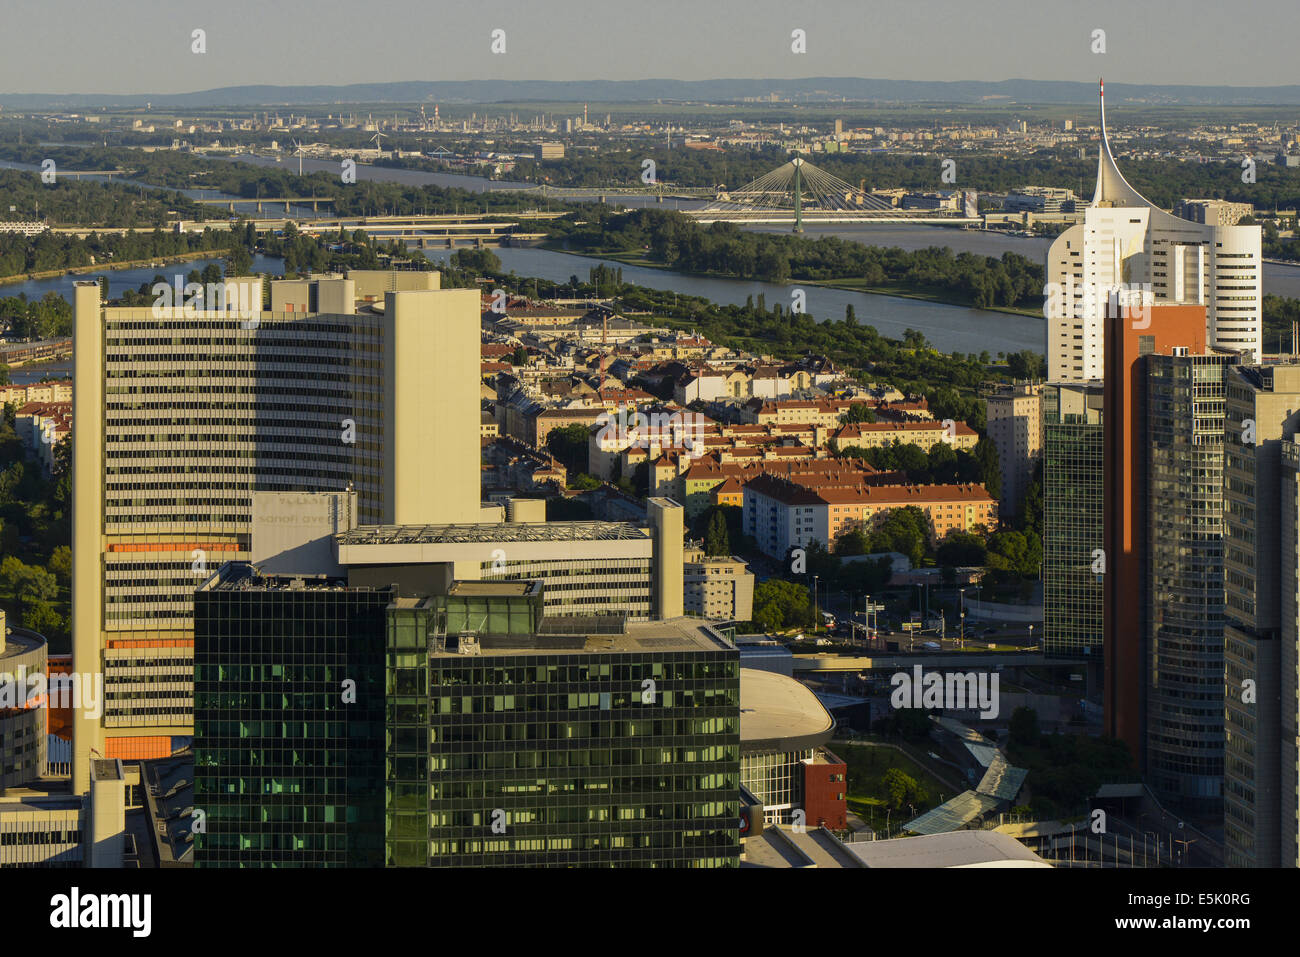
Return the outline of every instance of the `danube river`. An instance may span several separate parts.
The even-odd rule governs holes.
[[[743,304],[749,296],[765,295],[768,305],[789,304],[795,289],[805,290],[807,311],[819,319],[841,318],[851,303],[859,320],[889,337],[900,338],[907,328],[920,330],[934,346],[945,351],[1000,353],[1027,349],[1045,351],[1045,323],[1041,319],[918,300],[810,286],[788,285],[733,279],[708,278],[643,267],[622,266],[624,279],[639,285],[706,298],[721,304]],[[1050,240],[1010,236],[1001,233],[903,224],[880,225],[810,226],[805,233],[810,237],[830,235],[849,241],[914,250],[934,246],[947,246],[957,251],[998,257],[1009,250],[1041,263]],[[504,248],[496,251],[505,268],[521,276],[564,282],[575,275],[582,279],[596,262],[616,263],[536,248]],[[359,180],[457,188],[473,192],[507,189],[520,184],[460,174],[386,168],[360,164],[356,172]],[[1300,267],[1268,263],[1264,267],[1264,292],[1300,298]],[[68,277],[0,285],[0,297],[22,292],[36,298],[52,288],[70,298],[71,283],[86,276]],[[157,271],[171,276],[178,267],[108,271],[113,295],[151,279]],[[338,162],[303,159],[304,172],[338,172]],[[242,162],[296,170],[296,161],[278,163],[265,157],[240,156]],[[281,262],[258,256],[255,267],[259,272],[282,273]],[[699,204],[692,201],[668,201],[658,208],[687,208]],[[435,262],[447,260],[447,250],[426,250],[426,255]],[[206,265],[206,260],[184,266],[183,272]],[[628,199],[612,198],[612,202],[628,204]]]
[[[844,318],[847,305],[853,305],[858,322],[874,326],[884,336],[900,339],[908,327],[923,332],[933,346],[947,352],[979,353],[987,350],[991,355],[1028,349],[1044,353],[1046,326],[1042,319],[909,299],[805,285],[699,277],[666,270],[633,266],[538,248],[503,248],[495,251],[505,268],[519,275],[564,282],[574,275],[585,282],[589,269],[599,262],[622,269],[624,281],[651,288],[705,298],[717,303],[743,305],[749,296],[765,295],[768,308],[779,303],[788,308],[794,290],[801,289],[806,293],[806,311],[821,320]],[[434,262],[446,262],[449,250],[425,250],[426,255]]]

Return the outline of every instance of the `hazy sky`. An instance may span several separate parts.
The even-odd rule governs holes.
[[[466,0],[457,3],[384,0],[7,0],[0,7],[0,92],[173,93],[244,84],[317,84],[450,79],[595,79],[848,76],[920,80],[1009,79],[1093,81],[1099,74],[1115,82],[1227,85],[1278,85],[1298,82],[1299,0],[847,0]],[[792,54],[790,35],[795,27],[807,31],[807,54]],[[490,54],[490,33],[505,29],[507,53]],[[1107,53],[1090,52],[1092,30],[1105,29]],[[207,33],[207,53],[191,53],[193,29]]]

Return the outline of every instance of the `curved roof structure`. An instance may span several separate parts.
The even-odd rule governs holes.
[[[789,752],[809,749],[828,742],[833,735],[835,720],[809,688],[792,678],[777,673],[742,667],[740,673],[741,753]]]
[[[1104,81],[1100,81],[1100,104],[1101,140],[1099,152],[1099,166],[1098,177],[1092,204],[1117,207],[1145,207],[1153,209],[1158,208],[1135,190],[1125,179],[1119,169],[1110,148],[1106,128],[1104,98]]]

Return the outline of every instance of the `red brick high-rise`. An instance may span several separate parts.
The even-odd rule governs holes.
[[[1144,641],[1151,625],[1147,589],[1148,557],[1146,495],[1148,484],[1146,433],[1147,408],[1143,357],[1152,354],[1168,355],[1184,347],[1190,355],[1206,353],[1206,308],[1200,305],[1162,305],[1120,306],[1113,296],[1107,310],[1104,352],[1104,559],[1104,731],[1126,743],[1139,769],[1144,767],[1146,666]]]

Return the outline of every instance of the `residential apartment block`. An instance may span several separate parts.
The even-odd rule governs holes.
[[[997,447],[1002,481],[1001,488],[1002,514],[1007,516],[1016,514],[1042,452],[1042,385],[1029,383],[1018,383],[1013,385],[1000,385],[985,396],[988,437]]]
[[[845,486],[804,480],[807,484],[767,475],[750,480],[744,488],[744,531],[756,539],[763,553],[781,560],[791,547],[805,547],[815,540],[831,549],[840,534],[858,527],[869,531],[893,509],[912,506],[921,509],[930,523],[933,540],[939,541],[950,532],[995,528],[997,519],[997,503],[982,486],[973,484],[919,486],[915,485]]]

